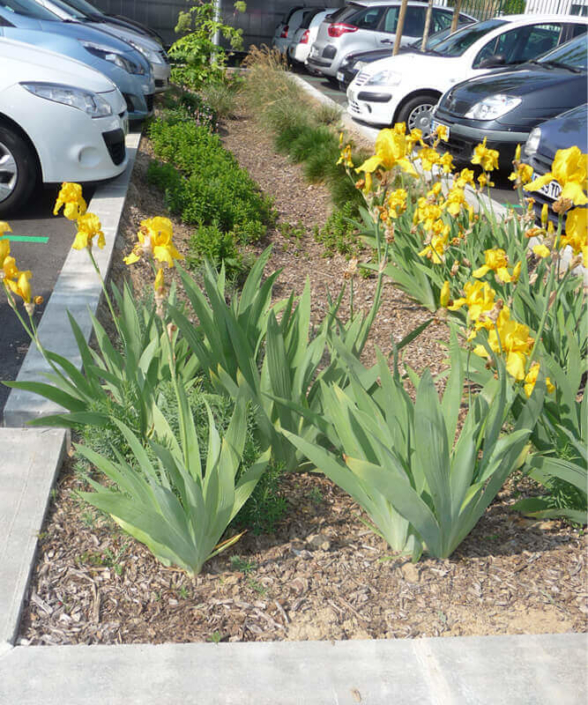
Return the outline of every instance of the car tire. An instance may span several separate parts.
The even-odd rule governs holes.
[[[339,82],[336,78],[335,76],[325,75],[326,80],[327,80],[331,87],[335,88],[335,89],[339,90]]]
[[[432,110],[439,100],[438,94],[432,93],[422,93],[407,101],[401,108],[398,114],[397,122],[402,122],[406,123],[408,132],[416,128],[421,129],[424,137],[427,136],[430,130],[430,122]]]
[[[18,131],[5,123],[0,122],[0,216],[16,209],[26,202],[34,188],[37,180],[37,165],[35,156],[31,147]]]

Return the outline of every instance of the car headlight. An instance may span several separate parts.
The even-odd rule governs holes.
[[[136,63],[131,61],[118,52],[111,50],[111,48],[107,46],[80,40],[81,44],[88,52],[97,57],[115,64],[115,65],[132,74],[142,74],[146,73],[143,67]]]
[[[93,118],[105,117],[112,114],[112,109],[109,103],[99,95],[90,91],[79,88],[61,84],[54,83],[34,82],[24,82],[19,84],[32,94],[42,98],[78,109],[85,112]]]
[[[541,130],[538,126],[531,131],[524,148],[524,151],[527,156],[533,156],[538,150],[541,138]]]
[[[163,58],[155,51],[136,42],[132,40],[126,40],[132,47],[143,55],[150,63],[155,64],[164,64]]]
[[[477,103],[466,113],[465,117],[470,119],[479,120],[494,120],[503,116],[515,108],[521,103],[521,99],[501,94],[498,94],[488,97]]]
[[[386,69],[378,72],[368,79],[365,85],[397,85],[401,82],[402,78],[402,74]]]
[[[368,65],[368,62],[364,61],[357,61],[352,67],[358,71],[360,71]]]

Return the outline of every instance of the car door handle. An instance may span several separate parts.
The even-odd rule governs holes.
[[[393,40],[389,39],[383,39],[379,41],[381,42],[379,43],[384,44],[393,44],[394,42]]]

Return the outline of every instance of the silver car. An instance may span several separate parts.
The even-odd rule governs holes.
[[[384,0],[380,1],[355,0],[323,21],[319,28],[318,33],[307,60],[308,67],[320,72],[330,80],[335,81],[337,72],[345,58],[350,54],[389,47],[393,48],[401,1]],[[402,45],[408,44],[423,35],[427,8],[426,2],[408,2],[404,23]],[[433,7],[431,34],[450,26],[453,18],[453,10],[443,7]]]
[[[303,22],[296,31],[291,42],[288,47],[288,56],[291,62],[295,63],[304,64],[309,54],[311,48],[316,38],[320,24],[330,15],[336,12],[339,8],[330,8],[324,9],[320,8],[316,8],[308,12]]]

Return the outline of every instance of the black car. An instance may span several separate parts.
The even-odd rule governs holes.
[[[525,145],[523,152],[524,161],[532,166],[536,177],[541,176],[551,171],[552,164],[557,151],[576,146],[584,153],[588,153],[588,104],[583,104],[555,118],[545,122],[533,129]],[[553,221],[557,221],[557,215],[551,211],[551,206],[561,193],[561,187],[557,181],[553,181],[541,189],[530,194],[535,200],[534,208],[539,219],[544,203],[550,205],[550,217]]]
[[[388,48],[355,53],[348,55],[343,61],[337,74],[337,79],[340,90],[345,91],[360,70],[368,63],[389,57],[392,49]],[[426,52],[434,48],[436,44],[446,38],[451,32],[451,27],[447,27],[430,35],[426,44]],[[421,53],[422,37],[411,43],[400,47],[398,53]],[[460,13],[458,27],[459,29],[476,21],[473,17]]]
[[[543,122],[587,101],[588,53],[586,26],[582,26],[583,34],[544,55],[540,59],[528,62],[513,70],[502,70],[460,83],[443,95],[433,113],[432,127],[442,124],[448,128],[449,140],[443,145],[453,156],[456,163],[469,162],[476,145],[487,137],[487,147],[500,151],[500,169],[510,169],[517,144],[524,144],[533,128]]]

